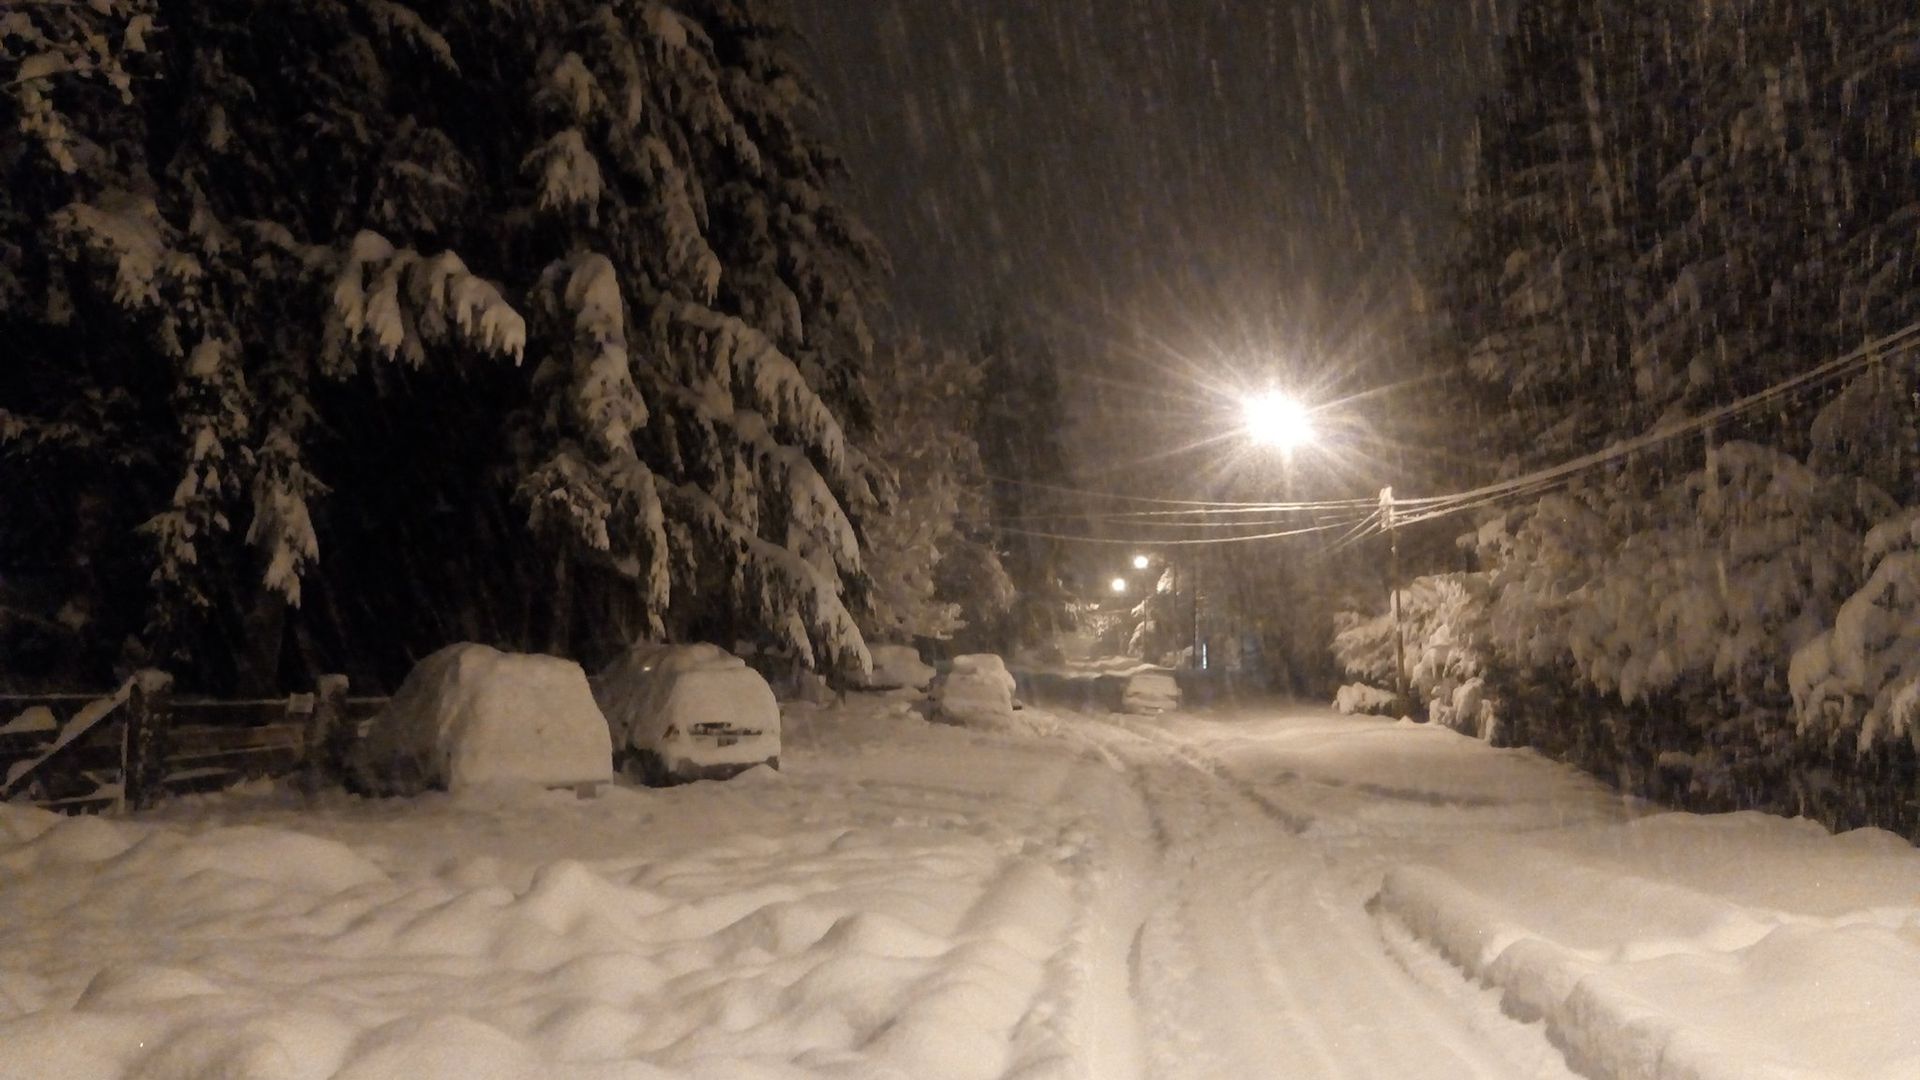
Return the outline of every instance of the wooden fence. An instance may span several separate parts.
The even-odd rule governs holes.
[[[0,801],[19,799],[66,812],[148,808],[165,795],[219,790],[246,779],[298,774],[312,786],[339,782],[344,778],[347,755],[362,723],[385,702],[385,698],[352,698],[345,676],[322,676],[313,692],[272,699],[238,701],[176,696],[165,672],[142,671],[115,690],[99,694],[0,694]]]

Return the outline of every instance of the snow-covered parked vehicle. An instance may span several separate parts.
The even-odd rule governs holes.
[[[1181,701],[1181,694],[1175,675],[1171,669],[1149,666],[1142,666],[1128,675],[1122,695],[1122,711],[1143,714],[1154,714],[1177,710]]]
[[[606,718],[619,768],[651,785],[669,785],[703,779],[726,779],[761,764],[778,769],[781,746],[781,719],[776,699],[766,680],[740,658],[712,644],[671,645],[647,642],[635,644],[593,679],[594,696]]]
[[[951,669],[936,681],[933,688],[934,714],[936,719],[965,726],[1001,729],[1011,726],[1016,705],[1014,698],[1016,683],[1001,657],[994,654],[966,654],[953,658]]]
[[[870,645],[872,671],[863,680],[863,689],[878,691],[907,690],[925,693],[937,674],[935,669],[923,661],[917,649],[909,645],[883,645]]]
[[[1396,698],[1392,692],[1360,683],[1342,685],[1338,690],[1333,705],[1335,711],[1348,715],[1391,715],[1395,712]]]
[[[612,756],[607,725],[596,705],[583,670],[573,661],[542,655],[505,653],[482,644],[464,643],[444,647],[418,662],[383,709],[371,721],[365,738],[355,746],[350,768],[355,784],[378,794],[409,795],[432,787],[453,791],[502,782],[532,783],[555,787],[597,784],[612,778]]]

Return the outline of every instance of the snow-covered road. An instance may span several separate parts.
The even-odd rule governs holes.
[[[592,801],[530,790],[378,802],[265,789],[179,802],[138,821],[70,820],[0,805],[0,1080],[375,1080],[379,1078],[911,1078],[915,1080],[1568,1077],[1570,1057],[1592,1076],[1910,1078],[1920,1074],[1920,1040],[1905,1018],[1920,989],[1920,855],[1886,833],[1832,837],[1804,822],[1654,813],[1530,753],[1496,750],[1444,730],[1284,708],[1148,719],[1028,710],[1029,735],[988,734],[932,725],[873,701],[788,716],[787,771],[665,791],[613,790]]]
[[[1456,839],[1465,819],[1492,839],[1539,809],[1527,806],[1517,818],[1486,811],[1539,797],[1542,770],[1552,786],[1580,791],[1583,817],[1618,815],[1618,803],[1530,757],[1502,759],[1472,747],[1487,786],[1433,783],[1463,763],[1452,760],[1464,746],[1453,738],[1295,709],[1206,720],[1184,717],[1145,721],[1113,717],[1075,730],[1128,773],[1149,846],[1131,856],[1131,875],[1152,885],[1140,892],[1127,964],[1142,1055],[1094,1075],[1164,1078],[1293,1077],[1521,1077],[1567,1075],[1539,1029],[1507,1019],[1457,976],[1423,986],[1398,959],[1368,906],[1386,867],[1429,846],[1435,836]],[[1330,745],[1366,770],[1303,770],[1326,756]]]

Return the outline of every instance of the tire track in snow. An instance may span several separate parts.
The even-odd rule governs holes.
[[[1340,851],[1300,832],[1315,818],[1279,804],[1213,756],[1171,734],[1126,721],[1111,724],[1089,719],[1077,733],[1126,763],[1153,824],[1160,861],[1156,899],[1138,929],[1129,966],[1145,1049],[1145,1075],[1153,1080],[1231,1080],[1273,1077],[1401,1080],[1406,1077],[1496,1079],[1541,1076],[1537,1057],[1502,1053],[1501,1038],[1489,1039],[1484,1016],[1473,1016],[1472,987],[1462,984],[1459,995],[1442,994],[1416,980],[1391,954],[1364,902],[1377,888],[1379,853]]]

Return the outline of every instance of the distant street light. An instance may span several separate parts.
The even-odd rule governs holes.
[[[1125,594],[1128,590],[1128,583],[1125,578],[1117,577],[1111,581],[1110,586],[1112,592],[1116,594]]]
[[[1133,567],[1137,570],[1147,570],[1150,564],[1150,557],[1144,554],[1138,554],[1133,557],[1132,562]]]
[[[1242,403],[1243,429],[1251,441],[1285,451],[1289,451],[1314,442],[1315,433],[1311,417],[1304,405],[1289,395],[1271,390],[1245,399]]]

